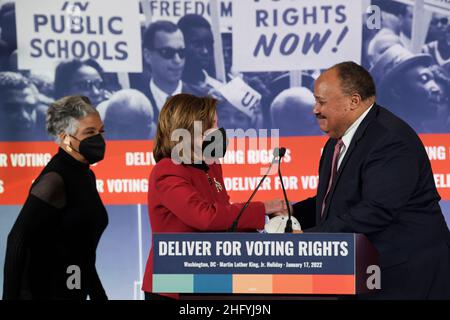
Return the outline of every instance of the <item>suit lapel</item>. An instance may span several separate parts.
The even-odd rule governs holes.
[[[325,220],[328,214],[329,209],[331,200],[333,197],[334,192],[339,182],[340,177],[347,163],[358,143],[363,136],[365,131],[372,120],[376,118],[379,110],[379,106],[375,103],[370,112],[366,116],[359,126],[353,137],[346,153],[337,172],[336,178],[331,187],[326,203],[325,210],[322,217],[321,216],[322,220]],[[330,165],[328,175],[328,180],[331,170],[331,158]],[[333,150],[336,143],[335,140],[333,144]]]
[[[322,156],[323,161],[319,173],[319,183],[317,191],[316,204],[316,223],[320,222],[322,204],[328,185],[327,186],[331,172],[331,168],[334,146],[335,148],[336,140],[334,139],[329,139],[324,148]]]

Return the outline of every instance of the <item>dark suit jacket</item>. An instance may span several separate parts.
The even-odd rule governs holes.
[[[450,234],[439,205],[440,197],[436,189],[430,162],[424,147],[418,136],[406,123],[384,108],[375,104],[359,126],[343,159],[327,199],[326,210],[321,218],[321,205],[326,192],[330,174],[332,158],[336,139],[329,139],[324,148],[319,167],[319,184],[316,197],[294,204],[294,214],[301,223],[306,232],[344,232],[365,234],[379,252],[380,260],[382,289],[371,297],[392,299],[401,298],[450,298]]]

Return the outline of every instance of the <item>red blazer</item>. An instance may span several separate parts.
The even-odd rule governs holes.
[[[192,232],[226,231],[230,227],[244,203],[231,204],[224,186],[221,165],[216,164],[201,166],[182,165],[174,164],[170,158],[164,158],[157,163],[153,169],[149,179],[148,208],[152,231],[153,233],[175,232],[179,233]],[[263,202],[252,202],[241,217],[238,226],[238,231],[253,231],[264,228],[265,220],[265,208]],[[153,253],[151,248],[144,276],[142,290],[146,292],[152,292],[153,259]],[[172,294],[167,296],[178,296]]]

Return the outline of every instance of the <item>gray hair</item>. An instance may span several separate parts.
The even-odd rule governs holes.
[[[54,136],[57,143],[60,143],[59,134],[64,133],[74,135],[78,128],[78,124],[79,120],[91,114],[99,113],[91,104],[89,98],[82,96],[66,96],[56,101],[49,106],[46,116],[46,127],[47,131],[50,135]]]

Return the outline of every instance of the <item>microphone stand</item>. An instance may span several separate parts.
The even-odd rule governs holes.
[[[281,184],[285,202],[287,207],[288,213],[288,219],[286,223],[285,229],[285,233],[291,233],[293,232],[291,215],[291,211],[289,203],[284,185],[281,172],[281,160],[282,158],[285,154],[285,149],[283,147],[284,151],[284,152],[281,153],[279,158],[278,159],[278,175],[280,179]]]
[[[228,232],[236,232],[238,224],[239,221],[243,213],[250,203],[252,199],[253,198],[260,187],[263,181],[265,180],[277,158],[280,159],[280,150],[277,148],[275,148],[273,153],[274,157],[267,171],[263,177],[260,181],[248,200],[247,201],[244,205],[239,212],[237,216],[228,230]]]

